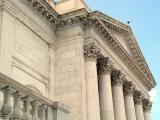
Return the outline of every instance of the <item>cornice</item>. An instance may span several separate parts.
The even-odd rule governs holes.
[[[89,13],[89,18],[95,18],[95,16],[99,17],[101,20],[105,25],[105,26],[110,28],[116,31],[116,32],[123,33],[124,32],[125,33],[129,31],[129,26],[121,22],[116,20],[116,19],[113,18],[98,11],[94,11],[94,12]]]
[[[46,32],[45,33],[43,29],[30,19],[17,7],[16,6],[13,2],[12,0],[3,0],[1,3],[2,6],[4,6],[0,8],[1,9],[7,12],[14,17],[20,22],[23,24],[32,31],[38,36],[44,40],[46,42],[50,44],[52,44],[52,46],[55,46],[55,38],[47,33]]]
[[[156,85],[156,83],[153,77],[152,73],[151,73],[146,61],[141,51],[137,42],[131,29],[130,27],[129,30],[130,28],[129,32],[126,33],[126,37],[132,53],[134,61],[137,63],[140,68],[148,78],[152,79],[155,85]]]
[[[46,17],[47,20],[53,23],[55,23],[59,15],[58,14],[46,1],[42,0],[28,0],[29,3],[33,5],[32,6],[38,11],[41,12],[42,15]]]

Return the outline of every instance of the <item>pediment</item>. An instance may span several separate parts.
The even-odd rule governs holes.
[[[141,71],[141,75],[142,74],[148,79],[150,83],[154,85],[156,84],[148,66],[138,45],[131,29],[130,26],[129,26],[114,19],[100,12],[96,11],[89,14],[91,19],[96,21],[96,20],[98,21],[94,23],[94,26],[96,26],[102,34],[106,34],[104,35],[106,38],[111,44],[115,44],[113,46],[117,53],[120,54],[119,50],[120,51],[122,51],[124,56],[123,60],[127,59],[126,61],[130,64],[131,61]],[[145,78],[140,78],[143,79]],[[112,42],[113,41],[115,42]]]
[[[100,21],[99,22],[104,26],[106,30],[112,37],[122,48],[125,53],[126,51],[129,56],[143,73],[147,78],[154,81],[154,79],[147,64],[143,55],[137,43],[133,33],[130,27],[129,26],[114,19],[102,13],[96,11],[96,15]]]
[[[129,45],[125,34],[124,33],[120,33],[109,28],[108,29],[108,30],[115,38],[123,47],[126,52],[134,59],[134,54],[133,56],[134,52],[133,54],[131,47],[130,49],[130,45]]]

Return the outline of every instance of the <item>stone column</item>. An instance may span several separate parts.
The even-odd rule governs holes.
[[[144,116],[144,120],[151,120],[151,117],[150,112],[152,107],[152,103],[149,99],[145,99],[144,97],[143,102],[143,110]]]
[[[84,46],[84,56],[86,61],[85,68],[86,81],[86,85],[87,101],[86,100],[87,104],[87,120],[100,120],[100,116],[99,99],[98,88],[97,71],[96,62],[98,50],[97,47],[96,47],[94,42]]]
[[[133,95],[133,90],[134,86],[132,82],[130,81],[125,81],[123,85],[124,99],[125,106],[126,116],[126,120],[136,120],[135,110],[134,106]]]
[[[111,77],[112,81],[112,90],[113,102],[114,112],[114,116],[115,120],[126,120],[125,109],[124,103],[123,90],[122,88],[124,76],[123,76],[121,71],[119,70],[116,70],[112,71]]]
[[[144,120],[143,110],[142,105],[142,95],[141,91],[135,90],[133,94],[134,96],[134,100],[135,110],[136,116],[136,120]]]
[[[98,59],[97,67],[98,71],[98,75],[99,89],[100,104],[100,108],[101,120],[114,120],[113,103],[112,97],[111,82],[111,72],[112,66],[111,62],[108,57],[106,58],[102,58]]]

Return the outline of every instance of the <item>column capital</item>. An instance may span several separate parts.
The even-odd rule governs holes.
[[[92,42],[86,45],[84,45],[84,56],[86,60],[95,61],[96,61],[98,53],[99,53],[99,48],[97,47],[95,42]]]
[[[134,104],[138,105],[142,105],[142,103],[143,95],[141,91],[135,90],[134,90],[133,94],[134,98],[133,96],[134,100]]]
[[[123,81],[125,80],[125,77],[121,70],[113,70],[111,73],[112,86],[113,85],[123,85]]]
[[[104,58],[99,58],[97,64],[97,69],[99,74],[103,74],[108,72],[112,72],[111,71],[113,67],[113,65],[110,59],[108,58],[110,57],[102,57]]]
[[[125,96],[129,96],[129,95],[133,96],[133,94],[134,86],[135,86],[132,81],[124,81],[123,88],[124,97]]]
[[[152,102],[148,99],[144,98],[143,101],[143,111],[146,112],[150,112],[150,111],[152,107]]]

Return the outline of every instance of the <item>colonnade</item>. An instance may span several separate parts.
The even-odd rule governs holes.
[[[144,98],[141,91],[138,91],[132,81],[128,81],[125,76],[122,72],[121,70],[117,70],[113,65],[113,64],[108,57],[102,57],[104,56],[98,57],[99,56],[100,56],[99,50],[94,42],[91,43],[84,46],[84,55],[86,63],[86,69],[87,101],[87,120],[151,120],[150,115],[151,105],[152,105],[149,99]]]

